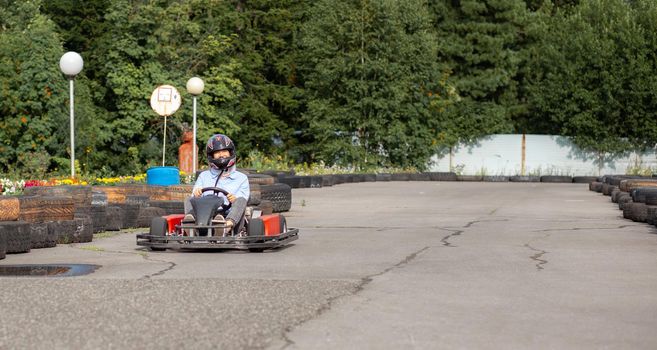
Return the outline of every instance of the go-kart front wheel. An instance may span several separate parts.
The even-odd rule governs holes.
[[[247,232],[248,236],[265,236],[265,229],[264,222],[260,218],[256,218],[250,220],[247,227]],[[248,248],[249,252],[260,253],[264,251],[264,248]]]
[[[166,219],[162,217],[154,217],[151,222],[149,234],[155,236],[165,236],[168,229],[168,224]],[[167,248],[160,248],[151,246],[147,248],[152,251],[165,251]]]

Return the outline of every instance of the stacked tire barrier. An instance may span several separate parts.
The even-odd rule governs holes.
[[[610,197],[611,202],[616,204],[621,211],[624,218],[637,222],[644,222],[653,225],[657,224],[657,178],[636,176],[614,175],[606,175],[589,184],[590,190]]]
[[[152,186],[141,184],[130,184],[114,186],[71,186],[27,187],[22,196],[0,196],[0,260],[8,253],[23,253],[35,249],[52,247],[61,244],[88,242],[93,240],[93,234],[106,231],[116,231],[127,228],[149,227],[152,218],[170,214],[184,214],[184,202],[191,194],[194,185]],[[289,171],[267,171],[269,172],[248,174],[251,191],[248,204],[260,208],[264,214],[291,210],[293,188],[319,188],[351,183],[402,181],[479,181],[504,182],[589,183],[590,189],[610,196],[623,210],[626,217],[645,222],[657,222],[657,181],[650,178],[637,178],[609,176],[603,178],[559,176],[512,176],[458,175],[452,172],[349,174],[331,174],[307,176],[299,176]],[[643,190],[644,187],[654,187],[654,191]]]

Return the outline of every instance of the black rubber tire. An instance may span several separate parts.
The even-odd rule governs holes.
[[[139,204],[121,203],[115,203],[114,206],[121,208],[122,214],[122,220],[121,229],[129,228],[133,228],[137,227],[137,221],[139,213]]]
[[[457,181],[457,177],[455,173],[453,172],[428,172],[431,181]]]
[[[28,222],[20,221],[4,221],[0,223],[0,231],[4,232],[4,235],[6,239],[6,254],[17,253],[26,253],[30,251],[31,247],[31,238],[29,224]]]
[[[409,181],[431,181],[430,176],[428,173],[413,173],[409,174]]]
[[[83,214],[89,214],[91,202],[92,202],[92,186],[66,185],[61,185],[59,186],[34,186],[25,188],[23,194],[28,196],[35,195],[43,197],[59,197],[70,198],[73,202],[73,209],[74,213]],[[62,220],[67,218],[58,218]]]
[[[291,187],[288,185],[280,183],[276,183],[272,185],[265,185],[261,186],[261,199],[271,201],[272,205],[272,212],[282,212],[289,211],[291,207],[292,199],[292,194]]]
[[[286,175],[284,176],[279,176],[278,179],[278,183],[286,184],[292,188],[298,188],[307,187],[302,184],[302,177],[300,176],[290,175]]]
[[[168,229],[168,224],[165,218],[161,217],[153,217],[150,225],[149,234],[155,236],[165,236]],[[165,251],[167,248],[148,247],[149,250],[154,251]]]
[[[590,183],[596,181],[597,181],[597,177],[593,176],[574,176],[572,179],[573,183]],[[619,185],[617,184],[611,184],[617,186]]]
[[[55,232],[48,229],[48,223],[30,223],[31,249],[37,249],[55,247],[57,243],[57,236]]]
[[[621,192],[618,188],[614,188],[611,192],[610,194],[611,200],[613,203],[617,203],[618,196]]]
[[[106,193],[101,191],[92,191],[92,194],[91,205],[102,205],[107,206],[108,204],[108,198]]]
[[[123,210],[116,206],[108,206],[106,210],[106,223],[105,230],[110,231],[120,231],[123,221]]]
[[[93,223],[91,217],[87,215],[76,215],[74,220],[76,223],[76,230],[72,238],[73,243],[85,243],[92,242],[93,238]]]
[[[595,192],[600,193],[602,192],[603,183],[599,182],[591,182],[589,186],[590,190]]]
[[[127,195],[126,198],[125,203],[130,204],[136,204],[140,206],[140,207],[144,207],[148,206],[149,198],[149,196],[139,195]]]
[[[74,203],[72,197],[38,196],[19,196],[20,209],[19,220],[30,222],[41,222],[57,220],[72,220],[74,215]]]
[[[391,181],[409,181],[410,179],[410,174],[408,173],[392,173],[391,176]]]
[[[602,194],[608,196],[610,196],[612,191],[618,187],[611,185],[607,184],[603,184],[602,187]]]
[[[388,182],[392,180],[392,178],[391,174],[385,173],[381,173],[383,174],[376,174],[376,181],[379,182]]]
[[[265,234],[265,229],[263,220],[259,218],[255,218],[250,220],[249,219],[249,223],[247,227],[247,235],[250,236],[264,236]]]
[[[323,184],[323,180],[321,176],[308,176],[308,178],[307,182],[309,182],[309,187],[312,188],[321,188]]]
[[[545,176],[541,176],[540,180],[541,182],[552,183],[572,183],[573,181],[571,176],[548,175],[543,175]]]
[[[510,182],[540,182],[540,177],[538,176],[526,176],[519,175],[515,176],[510,176],[509,179]]]
[[[634,190],[632,194],[633,200],[635,202],[639,202],[648,204],[650,203],[646,203],[647,198],[648,194],[652,195],[657,194],[657,188],[651,187],[647,187],[643,188],[638,188]]]
[[[167,231],[168,231],[168,225],[167,220],[163,217],[159,216],[161,217],[153,217],[150,224],[149,233],[150,235],[159,236],[165,236]]]
[[[486,182],[507,182],[509,181],[509,177],[508,176],[498,175],[492,175],[490,176],[483,176],[483,181]]]
[[[638,222],[646,222],[647,216],[647,206],[643,203],[635,203],[632,207],[632,220]]]
[[[333,175],[323,175],[321,176],[322,180],[322,187],[330,187],[334,185],[335,183],[335,181]]]
[[[96,233],[105,231],[105,229],[107,222],[107,205],[97,204],[92,204],[91,209],[90,215],[92,220],[93,226],[93,232]]]
[[[279,215],[280,233],[285,233],[287,230],[287,226],[286,219],[283,215]]]
[[[618,205],[621,210],[623,209],[623,206],[624,204],[632,201],[631,197],[628,193],[624,192],[622,192],[622,193],[618,195],[617,200]]]
[[[628,202],[621,204],[621,208],[623,212],[623,218],[632,220],[633,218],[633,211],[634,213],[633,207],[635,203],[631,202]]]
[[[250,185],[256,184],[261,185],[269,185],[275,183],[275,181],[274,177],[269,175],[263,174],[249,174],[248,176],[247,174],[248,180]]]
[[[645,204],[650,205],[657,205],[657,192],[649,192],[645,194]]]
[[[651,205],[646,205],[647,209],[647,212],[646,223],[653,225],[655,224],[655,216],[657,213],[657,206]]]
[[[259,184],[249,184],[250,190],[248,202],[247,201],[247,206],[254,206],[259,204],[261,199],[261,185]]]
[[[5,259],[6,255],[7,242],[5,233],[3,232],[5,231],[0,231],[0,260]]]
[[[18,220],[20,211],[20,202],[17,196],[12,196],[2,195],[0,198],[0,221],[14,221]]]
[[[137,227],[149,227],[152,223],[152,219],[156,217],[161,217],[167,215],[166,210],[162,208],[154,207],[144,207],[140,208],[137,223]]]
[[[250,219],[247,229],[247,236],[264,236],[265,234],[264,222],[260,218]],[[260,253],[265,250],[262,248],[249,248],[249,252]]]
[[[483,181],[483,176],[479,175],[457,175],[457,181],[472,182],[476,182]]]
[[[150,201],[149,204],[150,207],[156,207],[164,209],[166,211],[166,215],[177,214],[184,214],[184,201],[178,200],[162,200],[158,201]]]
[[[78,229],[78,223],[74,220],[58,220],[48,222],[48,229],[51,234],[57,236],[57,244],[69,244],[75,242],[75,236]]]

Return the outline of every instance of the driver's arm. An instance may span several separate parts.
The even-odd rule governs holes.
[[[202,188],[200,187],[196,187],[194,188],[193,189],[192,194],[194,197],[198,197],[201,196],[202,192]]]

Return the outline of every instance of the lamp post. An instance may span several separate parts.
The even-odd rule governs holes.
[[[196,174],[197,166],[197,162],[196,135],[197,131],[196,122],[196,115],[197,111],[196,104],[196,100],[197,96],[203,92],[204,88],[204,84],[203,80],[197,77],[192,77],[187,81],[186,86],[188,92],[193,95],[193,142],[192,146],[193,154],[193,170],[192,174]]]
[[[74,147],[75,143],[74,128],[74,77],[83,69],[83,59],[78,53],[70,51],[61,56],[59,64],[60,70],[69,78],[70,94],[70,131],[71,177],[75,178],[75,154]]]

